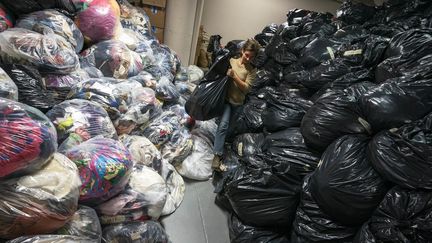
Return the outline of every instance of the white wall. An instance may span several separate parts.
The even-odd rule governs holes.
[[[333,0],[206,0],[204,4],[203,14],[201,23],[204,27],[205,31],[210,35],[218,34],[223,37],[222,44],[235,39],[245,39],[253,37],[263,29],[267,25],[271,23],[282,23],[286,21],[286,14],[290,9],[299,8],[307,9],[317,11],[335,13],[340,4]],[[179,0],[170,0],[174,2]]]
[[[197,0],[167,0],[166,21],[164,35],[164,43],[166,44],[178,54],[183,65],[186,66],[188,65],[191,53],[191,47],[193,40],[194,27],[195,21],[195,17],[197,6]]]

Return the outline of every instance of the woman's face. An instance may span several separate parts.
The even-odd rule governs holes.
[[[255,57],[255,53],[251,51],[247,51],[246,49],[246,51],[242,50],[242,62],[243,64],[250,63],[251,60]]]

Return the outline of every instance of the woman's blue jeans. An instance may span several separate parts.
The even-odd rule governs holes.
[[[226,103],[224,107],[224,110],[222,116],[220,117],[220,121],[215,137],[215,138],[213,151],[215,155],[223,156],[224,148],[225,140],[228,130],[229,127],[232,114],[234,114],[240,106],[235,105],[227,103]]]

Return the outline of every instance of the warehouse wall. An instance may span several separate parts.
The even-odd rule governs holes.
[[[286,14],[288,10],[295,8],[303,8],[318,11],[335,13],[340,4],[333,0],[206,0],[204,4],[203,14],[201,23],[206,31],[210,35],[219,34],[223,37],[222,44],[235,39],[244,39],[252,37],[263,29],[263,27],[270,23],[281,23],[286,21]]]
[[[198,0],[168,0],[167,2],[166,23],[164,35],[165,35],[165,40],[164,42],[178,54],[183,65],[188,65],[192,50],[191,46],[193,41],[194,33],[195,20],[196,16]]]

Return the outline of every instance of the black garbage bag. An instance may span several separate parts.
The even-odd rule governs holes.
[[[290,226],[294,218],[295,211],[298,203],[301,183],[301,176],[294,170],[287,165],[280,164],[277,166],[267,166],[261,156],[254,156],[245,160],[246,165],[238,167],[230,179],[225,185],[225,193],[236,215],[245,223],[252,226],[265,227],[274,227],[285,228]]]
[[[263,47],[267,46],[277,31],[279,26],[278,24],[273,23],[268,25],[258,34],[253,38],[258,41]]]
[[[147,242],[168,243],[169,239],[164,229],[160,223],[156,221],[149,220],[144,222],[137,222],[111,225],[103,229],[103,234],[102,236],[105,242]]]
[[[260,48],[258,52],[257,52],[255,56],[251,61],[251,65],[257,68],[260,68],[264,66],[268,59],[268,57],[266,53],[265,52],[265,48]]]
[[[357,234],[354,243],[373,242],[413,242],[424,243],[432,241],[432,194],[430,191],[418,190],[412,190],[406,189],[396,186],[387,193],[384,199],[368,221],[364,224]]]
[[[227,141],[230,141],[235,136],[239,134],[247,133],[251,132],[256,133],[263,131],[263,121],[261,115],[266,109],[266,102],[263,96],[258,92],[255,95],[251,93],[248,97],[246,103],[242,107],[238,108],[231,118],[230,123],[227,134]]]
[[[305,87],[312,90],[317,91],[321,88],[326,84],[333,81],[342,76],[348,73],[357,71],[361,69],[361,68],[356,69],[356,67],[353,67],[342,58],[337,58],[334,60],[330,60],[326,61],[315,67],[307,71],[300,72],[300,77],[297,73],[293,73],[291,76],[285,77],[291,79],[296,82],[301,84]]]
[[[244,224],[235,214],[231,214],[228,220],[229,230],[229,235],[231,243],[248,243],[252,242],[269,243],[290,243],[289,239],[283,232],[280,232],[276,229],[258,228]]]
[[[332,220],[330,216],[323,212],[317,204],[315,199],[311,196],[310,175],[305,177],[303,182],[300,203],[297,209],[295,220],[293,224],[293,229],[291,237],[291,243],[325,242],[332,243],[351,243],[353,238],[357,231],[357,227],[348,227],[341,224],[336,221]]]
[[[343,91],[331,91],[319,99],[307,112],[303,118],[301,125],[301,131],[307,145],[316,150],[321,151],[325,150],[333,141],[342,136],[348,134],[369,134],[371,129],[369,124],[367,123],[358,106],[357,98],[348,94]]]
[[[275,81],[274,77],[272,73],[266,70],[258,70],[256,74],[256,77],[252,83],[251,87],[252,91],[260,89],[267,86],[273,86],[276,84]]]
[[[200,82],[185,105],[186,112],[196,120],[208,120],[221,115],[223,111],[225,103],[225,98],[227,90],[227,86],[229,79],[226,73],[230,65],[229,61],[231,54],[226,49],[224,54],[219,56],[208,72]]]
[[[247,133],[240,135],[235,138],[232,144],[232,149],[239,157],[244,158],[253,155],[258,154],[262,152],[262,145],[264,142],[264,138],[265,138],[264,134],[260,133]]]
[[[369,35],[370,34],[368,30],[361,25],[357,24],[353,24],[353,25],[344,26],[336,31],[333,35],[332,38],[337,41],[340,42],[348,43],[352,43],[366,39]]]
[[[345,1],[337,11],[337,18],[342,21],[349,25],[354,24],[362,24],[374,17],[375,13],[376,12],[374,7],[365,5],[366,4],[358,3],[353,3],[350,1]]]
[[[298,55],[299,56],[302,50],[312,41],[316,38],[315,35],[303,35],[305,36],[300,36],[293,39],[289,41],[290,48],[294,54]]]
[[[378,82],[382,82],[388,79],[402,76],[404,73],[408,72],[412,69],[421,68],[422,73],[428,73],[429,69],[426,67],[422,67],[422,65],[428,65],[430,61],[430,55],[431,53],[430,48],[432,44],[431,37],[432,39],[432,32],[431,28],[426,30],[410,31],[402,32],[394,36],[394,38],[390,41],[390,45],[385,54],[386,59],[379,64],[376,68],[375,74]]]
[[[233,211],[230,203],[225,193],[225,184],[231,180],[237,168],[241,165],[239,159],[240,159],[234,151],[233,151],[227,146],[225,149],[225,155],[224,153],[223,163],[227,168],[226,172],[221,172],[215,171],[212,178],[212,184],[214,187],[214,192],[217,193],[215,200],[215,204],[231,212]]]
[[[299,128],[288,128],[288,129],[268,135],[263,142],[262,150],[265,155],[265,159],[267,163],[272,165],[281,164],[286,164],[296,171],[299,175],[304,176],[314,171],[317,167],[320,155],[306,147],[304,140]]]
[[[372,127],[373,131],[378,132],[385,129],[396,128],[419,119],[425,116],[432,110],[432,80],[406,81],[406,82],[402,79],[398,79],[391,82],[386,82],[371,90],[359,99],[359,104],[366,119]]]
[[[58,8],[66,11],[72,14],[77,12],[85,7],[86,1],[70,0],[24,0],[16,1],[4,0],[0,0],[0,4],[1,3],[13,12],[17,16],[30,13],[41,10],[48,9]]]
[[[34,68],[29,66],[19,65],[13,65],[2,65],[3,69],[14,82],[18,88],[18,93],[19,101],[25,104],[29,105],[38,109],[42,111],[42,112],[46,112],[58,103],[62,102],[55,99],[54,92],[47,90],[42,81],[42,78],[38,70]]]
[[[288,94],[276,92],[269,92],[266,97],[267,101],[266,108],[262,114],[263,124],[266,130],[270,132],[279,131],[287,128],[300,126],[303,117],[313,104],[311,101],[300,98],[285,96]]]
[[[307,23],[303,25],[299,35],[304,36],[302,35],[316,34],[320,35],[329,36],[335,33],[337,29],[337,28],[334,24],[328,23],[325,22],[319,19],[318,20],[310,22]]]
[[[221,44],[220,42],[222,38],[222,36],[218,35],[211,35],[209,39],[209,43],[207,48],[207,52],[213,53],[217,53],[221,48]]]
[[[402,187],[413,189],[432,189],[432,165],[431,167],[432,159],[432,113],[425,117],[425,118],[403,126],[397,129],[385,130],[375,136],[369,144],[368,153],[374,168],[386,179]]]
[[[312,12],[310,10],[298,9],[291,9],[287,14],[287,22],[291,25],[297,25],[303,22],[303,18],[304,18]]]
[[[374,83],[366,81],[365,81],[353,85],[344,90],[347,94],[356,97],[360,97],[376,87],[377,85]]]
[[[359,226],[367,220],[383,198],[388,190],[385,182],[373,168],[367,158],[367,145],[369,141],[368,137],[364,135],[346,135],[337,140],[328,147],[321,158],[320,164],[314,173],[311,178],[311,192],[320,208],[333,219],[347,226]]]
[[[309,43],[301,52],[299,62],[306,68],[311,68],[318,65],[323,62],[335,58],[336,53],[340,47],[341,47],[342,43],[323,37],[319,38],[316,38]]]
[[[373,79],[373,74],[370,70],[366,69],[362,69],[356,72],[348,73],[332,82],[327,84],[324,86],[309,99],[313,102],[316,102],[321,96],[334,90],[343,90],[355,85],[357,86],[351,91],[356,91],[352,93],[355,97],[359,97],[371,88],[377,86],[371,82]]]

